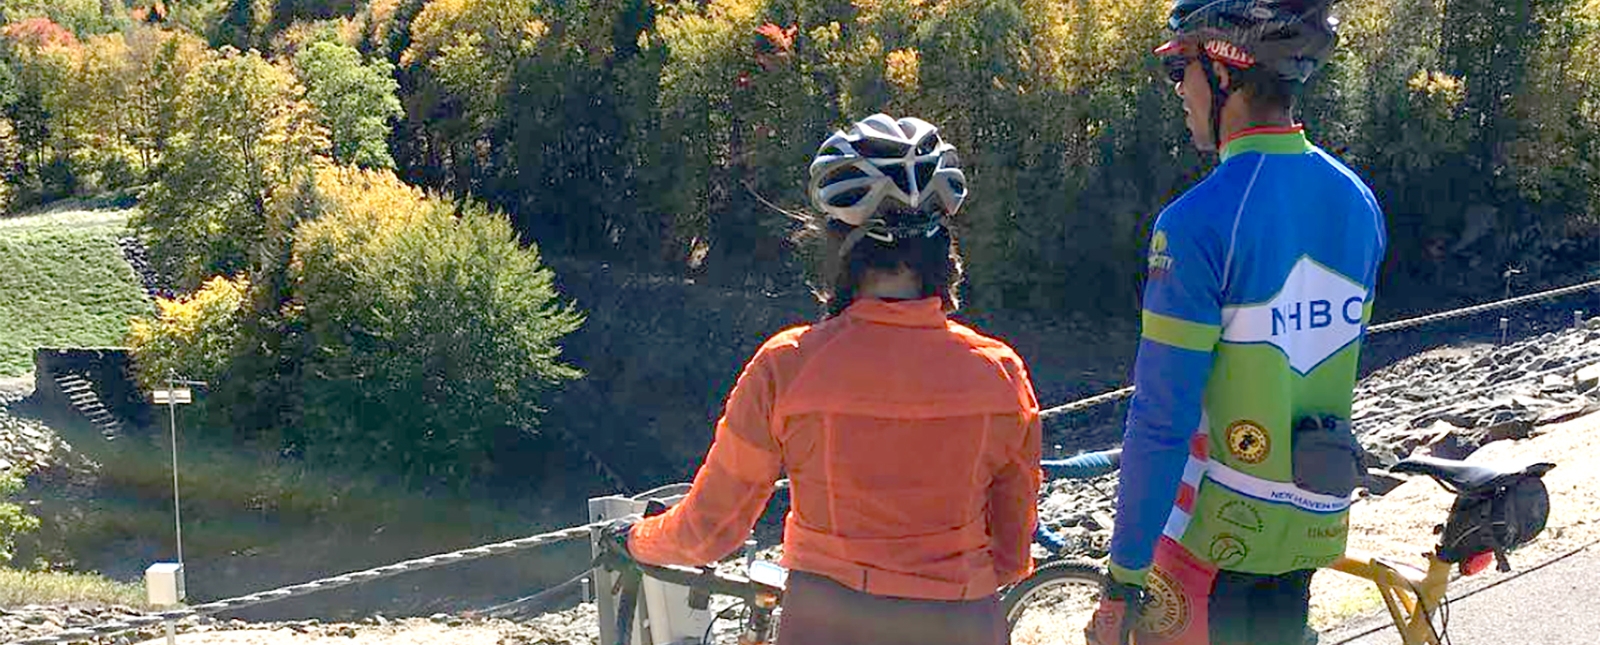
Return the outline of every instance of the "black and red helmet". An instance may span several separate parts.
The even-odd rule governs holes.
[[[1168,26],[1174,32],[1171,40],[1155,50],[1156,54],[1174,62],[1202,56],[1237,69],[1244,69],[1259,65],[1275,71],[1286,80],[1304,82],[1328,57],[1337,41],[1336,20],[1331,17],[1328,9],[1333,0],[1177,0],[1170,13]]]

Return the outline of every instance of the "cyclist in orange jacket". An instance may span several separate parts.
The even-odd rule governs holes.
[[[962,271],[948,222],[968,194],[955,150],[926,121],[875,114],[826,139],[810,166],[810,200],[825,215],[826,315],[819,324],[785,330],[761,345],[729,396],[712,445],[686,499],[663,515],[641,520],[620,537],[634,559],[655,564],[703,565],[718,560],[742,545],[785,470],[792,482],[792,506],[786,519],[783,564],[791,570],[777,642],[784,645],[871,643],[990,645],[1009,640],[995,592],[1032,572],[1030,548],[1041,476],[1039,408],[1023,362],[1009,346],[950,320]]]

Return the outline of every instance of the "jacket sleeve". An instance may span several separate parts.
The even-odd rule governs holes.
[[[1220,337],[1224,274],[1227,270],[1225,241],[1202,225],[1201,212],[1170,209],[1159,218],[1150,244],[1150,272],[1144,293],[1141,338],[1132,376],[1136,389],[1126,420],[1118,502],[1111,549],[1111,575],[1119,581],[1142,585],[1153,557],[1155,547],[1172,513],[1188,457],[1191,438],[1200,428],[1202,396],[1211,372],[1214,347]]]
[[[1037,523],[1037,502],[1042,479],[1040,463],[1042,455],[1041,423],[1035,392],[1019,359],[1015,372],[1020,397],[1025,403],[1025,409],[1018,415],[993,419],[991,423],[1003,422],[1017,425],[1009,435],[1013,438],[1005,452],[1005,460],[993,478],[988,491],[988,504],[991,550],[998,580],[1003,586],[1015,583],[1030,574],[1033,569],[1031,550],[1032,537]]]
[[[684,500],[662,515],[640,521],[629,534],[629,551],[640,561],[660,565],[702,565],[715,562],[741,546],[766,505],[781,468],[780,451],[771,433],[770,420],[777,387],[768,354],[760,351],[739,377],[718,423],[713,443]]]

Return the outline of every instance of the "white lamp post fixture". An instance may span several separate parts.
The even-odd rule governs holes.
[[[177,604],[185,599],[184,565],[178,461],[176,405],[193,403],[193,393],[189,386],[205,386],[205,382],[180,379],[170,372],[165,388],[153,390],[151,394],[153,403],[166,405],[169,409],[169,426],[172,455],[173,499],[176,553],[177,563],[158,563],[147,570],[147,586],[152,604]]]

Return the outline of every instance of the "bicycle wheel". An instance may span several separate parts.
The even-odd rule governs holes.
[[[1083,630],[1097,606],[1105,574],[1101,567],[1091,562],[1076,560],[1057,560],[1038,567],[1033,574],[1004,592],[1000,601],[1009,626],[1012,645],[1080,645],[1083,641]]]

